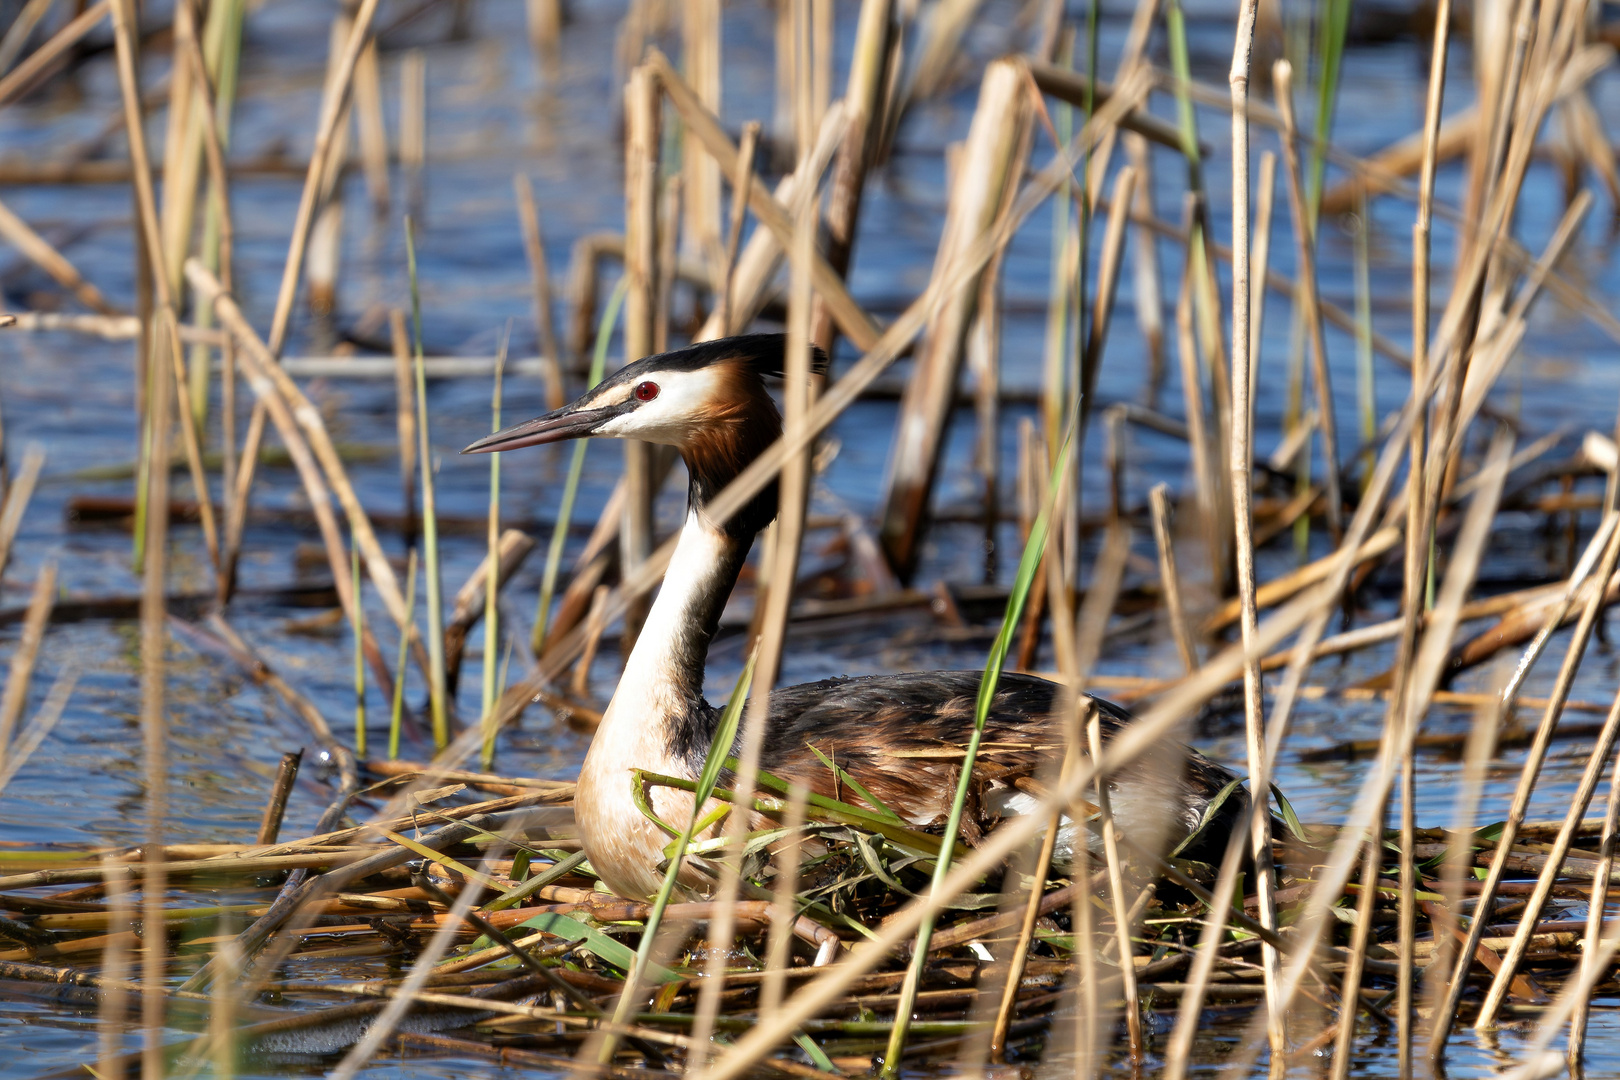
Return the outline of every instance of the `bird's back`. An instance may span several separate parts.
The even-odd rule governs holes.
[[[856,805],[866,801],[840,777],[845,774],[888,808],[919,827],[938,826],[948,812],[957,787],[964,748],[971,735],[982,672],[942,671],[825,680],[774,690],[761,765],[774,776]],[[988,715],[963,824],[963,838],[972,844],[1003,816],[1025,812],[1059,773],[1066,741],[1059,685],[1031,675],[1003,674]],[[1163,753],[1140,760],[1110,780],[1110,800],[1121,831],[1150,847],[1172,848],[1197,827],[1208,804],[1234,775],[1190,748],[1167,742]],[[1216,822],[1186,854],[1218,857],[1231,821],[1246,805],[1241,793],[1224,805]],[[1105,700],[1093,698],[1105,743],[1132,720],[1129,713]]]

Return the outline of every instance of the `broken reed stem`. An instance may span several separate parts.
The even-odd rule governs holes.
[[[269,800],[256,837],[256,844],[266,846],[275,844],[281,827],[287,805],[302,761],[303,753],[302,749],[282,755]]]
[[[405,242],[410,283],[414,345],[414,370],[422,495],[424,558],[427,597],[430,711],[435,751],[444,751],[450,740],[445,668],[442,584],[440,575],[434,468],[428,425],[420,297],[414,242],[414,232],[411,217],[405,218]]]

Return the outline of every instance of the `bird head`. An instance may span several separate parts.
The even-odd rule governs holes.
[[[564,407],[484,437],[467,447],[462,453],[488,453],[587,437],[627,438],[675,446],[693,466],[713,457],[734,458],[738,453],[759,452],[780,434],[780,416],[764,385],[764,377],[782,375],[786,335],[758,334],[715,340],[648,357],[628,364]],[[825,372],[826,357],[820,348],[812,348],[812,369]]]

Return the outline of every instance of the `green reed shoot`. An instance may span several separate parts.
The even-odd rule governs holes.
[[[499,632],[498,601],[500,565],[500,463],[501,453],[490,453],[490,488],[488,512],[488,561],[484,618],[485,628],[482,670],[482,765],[487,770],[492,766],[496,733],[495,715],[497,660],[500,639]],[[492,392],[492,432],[501,428],[503,374],[510,338],[511,324],[509,320],[501,340],[497,355]]]
[[[405,215],[405,240],[413,319],[415,375],[422,486],[422,522],[428,615],[427,643],[430,663],[430,705],[435,752],[441,751],[449,744],[449,732],[443,630],[443,621],[434,473],[428,424],[420,296],[414,242],[414,229],[410,215]]]
[[[358,545],[351,544],[351,585],[353,600],[352,609],[353,653],[355,702],[355,754],[362,762],[367,754],[366,731],[365,670],[362,644],[365,630],[362,597],[362,580]]]
[[[935,892],[941,890],[950,868],[954,847],[972,783],[972,775],[983,734],[1008,652],[1021,624],[1026,603],[1042,561],[1051,517],[1063,477],[1076,422],[1072,413],[1060,453],[1055,459],[1041,509],[1028,537],[1015,575],[1001,627],[992,645],[976,699],[973,732],[969,739],[960,768],[958,784],[947,819],[940,853],[934,864],[931,887]],[[888,1080],[897,1076],[923,973],[929,959],[929,945],[936,919],[930,915],[921,922],[884,1057],[882,1076]]]
[[[533,631],[531,649],[537,659],[545,647],[551,605],[556,586],[570,522],[580,482],[589,440],[576,440],[574,444],[561,502],[549,546],[538,599]],[[614,327],[628,291],[628,277],[621,276],[609,299],[598,327],[588,380],[591,387],[602,380],[605,369],[608,348]]]
[[[1339,80],[1352,0],[1324,0],[1322,13],[1317,23],[1318,98],[1315,122],[1315,142],[1311,149],[1310,172],[1306,179],[1306,199],[1311,238],[1313,244],[1317,233],[1327,151],[1337,99]]]
[[[743,709],[748,697],[758,655],[757,644],[736,683],[719,719],[693,795],[691,813],[669,859],[663,880],[643,926],[634,964],[615,1009],[613,1024],[616,1029],[629,1022],[639,1001],[639,990],[651,961],[651,955],[661,920],[674,892],[687,850],[698,830],[704,807],[714,793],[720,773],[732,750]],[[610,1062],[616,1045],[616,1038],[610,1033],[605,1038],[598,1060],[603,1064]]]
[[[396,669],[391,711],[388,755],[390,759],[397,759],[399,755],[405,684],[409,651],[410,627],[414,625],[417,572],[417,550],[413,545],[408,554],[406,577],[405,622],[401,632]]]

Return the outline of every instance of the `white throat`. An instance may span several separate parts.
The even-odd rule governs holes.
[[[697,774],[686,751],[697,740],[707,749],[707,735],[694,729],[709,714],[701,695],[707,647],[748,546],[706,522],[699,511],[690,509],[661,587],[589,749],[576,793],[575,807],[582,840],[593,869],[609,887],[624,897],[651,896],[660,883],[654,872],[667,839],[645,816],[632,798],[633,769],[692,778]],[[689,796],[666,788],[652,788],[650,801],[661,819],[677,827],[684,825],[691,806]]]

